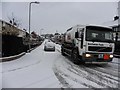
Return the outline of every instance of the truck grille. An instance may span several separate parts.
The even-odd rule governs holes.
[[[89,51],[93,51],[102,52],[112,52],[112,48],[110,47],[97,47],[89,46],[88,49]]]

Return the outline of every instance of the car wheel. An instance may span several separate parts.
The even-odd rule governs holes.
[[[46,47],[44,47],[44,51],[46,51]]]

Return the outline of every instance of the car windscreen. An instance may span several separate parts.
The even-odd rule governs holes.
[[[54,46],[54,43],[52,42],[47,42],[46,45],[50,46]]]

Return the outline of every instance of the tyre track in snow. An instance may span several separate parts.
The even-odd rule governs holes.
[[[113,86],[118,87],[118,79],[119,81],[118,77],[114,76],[113,77],[113,73],[112,76],[109,72],[109,74],[104,72],[104,70],[102,70],[98,67],[95,65],[90,64],[93,66],[88,67],[90,66],[87,67],[86,65],[88,64],[82,65],[78,65],[80,66],[76,65],[72,64],[74,63],[67,61],[69,60],[66,60],[67,64],[68,62],[70,66],[71,64],[71,68],[69,69],[73,68],[72,69],[77,71],[78,73],[80,69],[81,70],[85,71],[90,74],[87,78],[94,81],[95,82],[102,85],[101,81],[102,79],[102,81],[108,83],[108,85],[104,85],[106,86],[109,87]],[[92,77],[90,76],[96,77],[96,75],[99,80],[98,81],[91,79]],[[103,82],[103,86],[104,84]]]
[[[60,82],[63,86],[62,88],[65,88],[63,87],[67,88],[71,88],[71,85],[68,85],[70,84],[66,82],[65,78],[63,78],[63,75],[65,74],[63,74],[59,71],[56,69],[53,70],[57,72],[54,72]]]
[[[93,67],[89,67],[82,65],[78,65],[80,66],[73,64],[70,60],[69,61],[66,57],[65,60],[61,61],[68,64],[68,67],[65,67],[69,72],[74,73],[74,74],[79,76],[85,78],[90,81],[96,83],[96,84],[101,86],[102,87],[107,88],[105,87],[110,88],[114,88],[112,87],[117,88],[118,86],[118,81],[117,77],[113,76],[115,75],[110,75],[110,72],[109,74],[102,71],[104,71],[104,68],[100,66],[96,66],[96,65]],[[87,86],[85,87],[95,88],[95,87],[88,84],[86,85],[86,83],[83,83],[79,81],[74,77],[70,77],[72,76],[66,74],[66,73],[61,70],[56,66],[57,67],[54,67],[58,69],[54,70],[59,76],[56,77],[61,77],[66,76],[73,80],[74,81],[79,82],[80,84]],[[86,74],[86,72],[90,75],[86,76],[85,72]],[[97,80],[94,78],[95,76],[97,79]],[[64,66],[66,65],[61,65]],[[102,69],[99,69],[100,68]],[[60,74],[61,73],[63,74]]]
[[[80,85],[80,87],[81,85],[83,89],[83,87],[86,88],[95,88],[91,85],[87,84],[80,80],[78,82],[77,78],[72,77],[71,75],[67,74],[61,70],[59,69],[58,69],[55,65],[54,70],[56,76],[63,86],[63,87],[68,88],[77,88],[72,86],[74,85],[71,83],[71,81]],[[72,73],[76,75],[78,74]],[[69,71],[69,73],[70,73],[70,72]],[[69,83],[69,81],[70,81],[70,82]]]
[[[85,87],[86,88],[95,88],[93,86],[85,83],[81,81],[79,81],[75,78],[70,76],[71,75],[66,74],[61,71],[57,69],[55,70],[55,74],[63,86],[63,87],[68,88],[76,88],[72,86],[73,85],[69,83],[68,79],[72,80],[73,81],[75,82],[73,83],[77,83]]]
[[[120,65],[120,63],[118,62],[110,62],[108,63],[116,64]]]
[[[118,77],[118,74],[119,72],[118,72],[118,69],[117,70],[114,70],[110,68],[107,68],[106,66],[104,67],[104,66],[95,65],[93,67],[91,65],[89,66],[88,65],[80,65],[79,67],[81,68],[81,66],[86,67],[87,69],[93,70],[98,72],[100,72],[108,75],[111,75],[111,76]],[[112,78],[109,76],[109,78]],[[107,77],[108,77],[108,76]]]
[[[77,66],[76,64],[76,67],[73,67],[73,65],[71,65],[73,69],[77,71],[78,73],[80,69],[84,70],[85,71],[90,74],[90,75],[86,77],[88,79],[98,84],[106,87],[110,87],[110,86],[115,84],[116,86],[117,84],[116,80],[112,78],[112,79],[116,81],[114,82],[113,82],[109,79],[111,79],[110,76],[106,75],[102,75],[101,72],[98,71],[90,68],[86,67],[83,65],[77,68],[76,69]],[[108,84],[112,84],[108,86],[109,85],[104,85],[106,84],[101,82],[103,81],[104,82],[110,83]],[[96,80],[92,77],[95,77],[99,80]],[[73,64],[73,63],[72,62],[72,64]]]
[[[110,67],[107,65],[106,66],[101,66],[101,65],[95,65],[98,66],[98,67],[95,68],[90,68],[95,70],[104,73],[114,76],[114,77],[117,77],[120,78],[119,76],[120,73],[118,68],[117,69],[112,69],[112,67],[111,68],[107,68],[107,67]],[[111,66],[111,65],[110,66]]]

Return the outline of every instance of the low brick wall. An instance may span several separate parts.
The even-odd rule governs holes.
[[[18,37],[10,35],[2,35],[2,57],[5,57],[17,55],[23,52],[25,52],[24,48],[23,41],[22,37]]]

